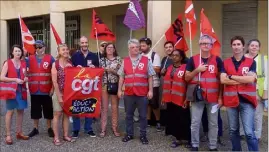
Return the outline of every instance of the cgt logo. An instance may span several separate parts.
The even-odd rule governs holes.
[[[144,63],[139,63],[138,68],[139,70],[143,70],[144,66]]]
[[[88,75],[90,74],[87,74],[83,75],[83,74],[85,70],[85,68],[82,68],[79,73],[75,76],[73,82],[72,80],[71,86],[72,90],[76,91],[80,91],[81,89],[81,93],[84,94],[90,94],[93,90],[98,91],[98,83],[100,82],[100,78],[101,77],[97,76],[93,79]],[[79,78],[85,78],[87,79],[82,80]]]
[[[49,64],[48,62],[44,62],[43,64],[43,68],[46,69],[48,68]]]

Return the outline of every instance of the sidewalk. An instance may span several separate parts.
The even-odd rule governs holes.
[[[97,135],[97,138],[92,138],[83,133],[83,129],[80,133],[79,137],[75,143],[65,143],[61,146],[57,147],[52,144],[53,139],[47,136],[46,123],[43,119],[40,123],[39,134],[28,141],[19,141],[15,139],[15,122],[13,119],[12,126],[12,135],[14,143],[13,145],[6,145],[4,141],[5,131],[4,116],[1,116],[0,127],[1,131],[0,132],[0,151],[3,152],[70,152],[80,151],[101,152],[116,152],[120,151],[125,152],[136,152],[141,151],[150,152],[179,151],[190,151],[183,147],[179,147],[174,149],[169,147],[171,140],[171,136],[165,136],[164,132],[158,133],[154,127],[149,127],[148,131],[149,145],[142,145],[139,140],[139,124],[135,122],[135,139],[127,143],[123,143],[120,138],[116,137],[112,134],[111,127],[111,122],[108,122],[107,132],[107,136],[103,138],[98,137],[100,130],[100,123],[98,120],[93,126],[94,130]],[[228,130],[228,125],[226,113],[225,111],[221,111],[224,126],[223,127],[224,131],[222,139],[226,146],[218,146],[219,151],[231,151],[231,143],[229,139]],[[264,117],[263,130],[263,137],[259,144],[260,148],[260,151],[268,151],[268,117]],[[33,123],[30,119],[30,107],[25,111],[25,115],[23,125],[23,130],[26,135],[32,130]],[[120,109],[120,116],[119,127],[121,132],[124,133],[125,129],[125,124],[124,120],[125,116],[124,109]],[[208,151],[208,143],[200,143],[200,151]],[[242,145],[243,151],[247,151],[247,146],[245,141],[242,141]],[[72,125],[70,125],[70,133],[71,129]],[[108,120],[111,120],[110,116]]]

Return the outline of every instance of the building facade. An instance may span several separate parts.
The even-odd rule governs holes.
[[[10,47],[14,44],[21,44],[21,39],[20,28],[18,18],[18,14],[20,14],[31,32],[35,39],[44,40],[47,46],[47,52],[56,55],[56,43],[53,35],[50,31],[50,23],[52,23],[63,41],[71,48],[78,48],[78,43],[80,36],[90,37],[92,18],[92,9],[94,9],[98,15],[103,21],[113,32],[116,36],[117,40],[116,42],[117,50],[122,57],[128,55],[127,42],[130,36],[130,31],[123,23],[124,17],[129,1],[120,0],[122,1],[1,1],[1,17],[0,32],[1,36],[0,47],[0,59],[1,63],[7,59]],[[260,0],[239,0],[217,1],[203,1],[193,0],[194,8],[199,26],[201,8],[204,8],[206,16],[208,17],[222,45],[222,57],[225,58],[232,55],[232,51],[230,47],[230,38],[236,35],[242,35],[247,41],[253,38],[257,38],[261,41],[262,45],[261,51],[266,55],[268,50],[268,1]],[[179,13],[184,13],[185,1],[173,1],[141,0],[142,7],[147,21],[147,28],[131,32],[134,38],[148,37],[152,39],[154,44],[158,41],[169,27],[171,23],[175,20]],[[197,34],[192,42],[193,54],[198,53],[198,44],[199,34]],[[163,46],[165,39],[164,37],[155,49],[162,57],[164,55]],[[97,50],[96,41],[90,38],[89,49],[95,51]],[[188,44],[190,38],[186,37]],[[199,27],[197,27],[198,33],[199,33]]]

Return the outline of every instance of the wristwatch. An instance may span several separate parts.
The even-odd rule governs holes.
[[[229,75],[228,77],[231,81],[232,77],[231,79],[232,75]]]

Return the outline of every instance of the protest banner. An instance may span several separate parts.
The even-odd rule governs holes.
[[[63,109],[66,114],[71,116],[84,117],[99,117],[100,113],[101,100],[102,84],[102,78],[104,71],[103,69],[97,68],[87,68],[71,67],[65,69],[65,83],[63,99],[64,103],[63,105]]]

